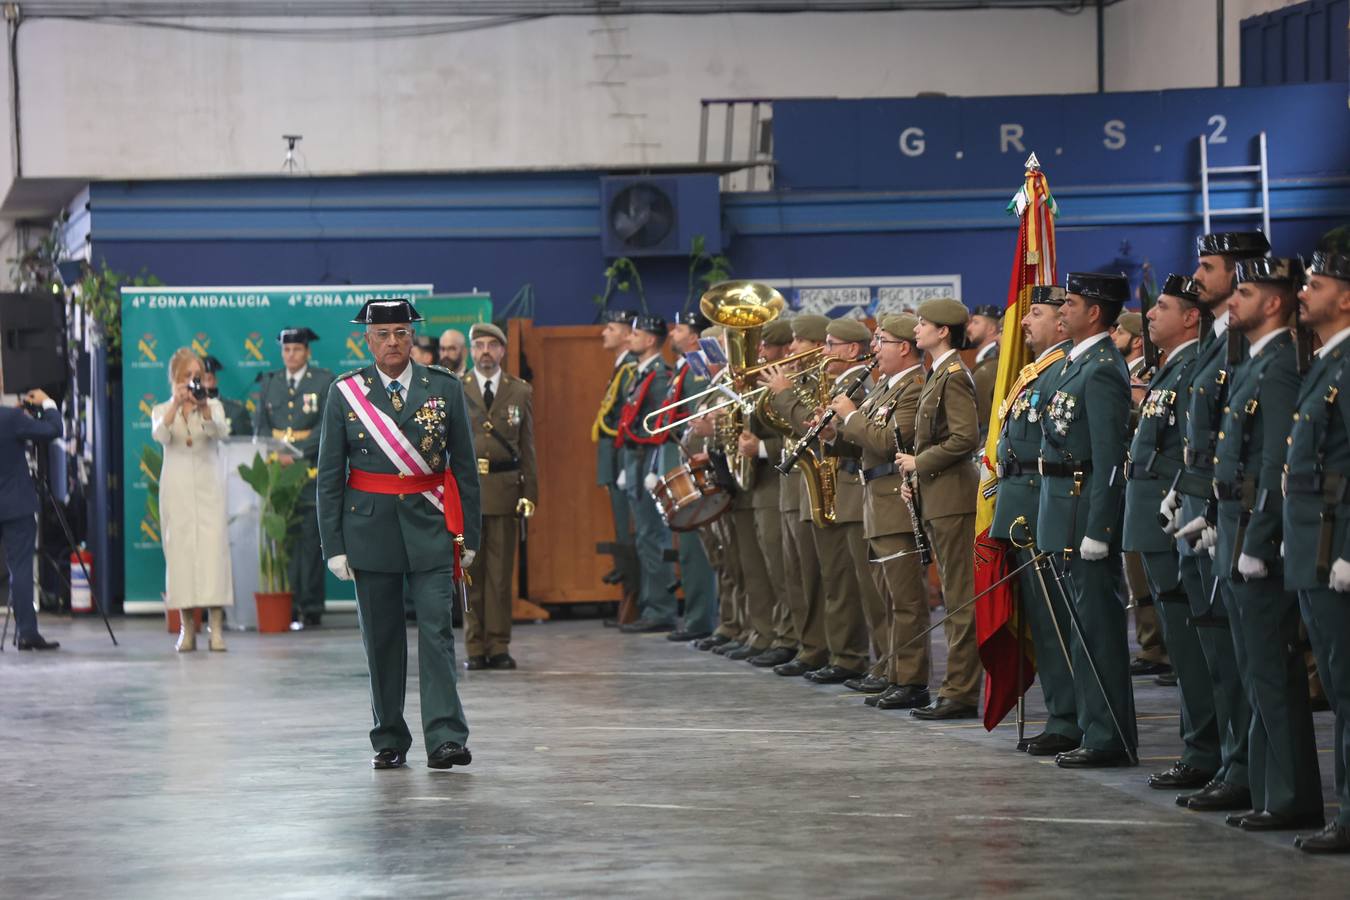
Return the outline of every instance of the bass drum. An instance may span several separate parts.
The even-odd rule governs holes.
[[[686,463],[671,470],[659,479],[652,493],[659,511],[668,528],[675,532],[685,532],[694,530],[717,519],[731,507],[732,494],[722,482],[716,467],[706,452],[693,455]]]

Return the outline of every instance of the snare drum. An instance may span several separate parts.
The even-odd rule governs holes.
[[[671,470],[661,477],[652,492],[658,509],[669,529],[676,532],[691,531],[716,519],[730,507],[732,496],[719,482],[712,462],[705,452],[693,456],[685,463]]]

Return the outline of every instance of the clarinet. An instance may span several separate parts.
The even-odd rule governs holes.
[[[782,462],[776,467],[781,474],[788,475],[800,457],[818,440],[821,433],[835,418],[835,411],[827,408],[815,426],[808,430],[796,444],[792,453],[785,456]],[[835,396],[843,396],[853,399],[869,377],[878,363],[874,358],[848,388]]]
[[[932,553],[921,520],[919,509],[921,502],[919,498],[917,481],[913,474],[904,477],[910,489],[913,499],[906,499],[905,503],[910,517],[917,551],[920,557],[921,564],[925,569],[933,563]],[[900,427],[896,426],[895,433],[897,449],[903,449],[904,445],[902,439]]]

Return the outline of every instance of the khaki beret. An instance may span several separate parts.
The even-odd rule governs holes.
[[[782,319],[776,319],[763,326],[761,333],[761,338],[764,343],[773,346],[783,346],[792,342],[794,335],[791,321]]]
[[[811,314],[800,314],[789,320],[795,338],[820,343],[825,340],[827,328],[830,323],[829,319],[823,315]]]
[[[872,335],[865,323],[860,320],[851,318],[831,319],[826,329],[826,334],[839,340],[849,342],[870,343]]]
[[[920,304],[917,312],[919,317],[934,325],[943,326],[958,326],[965,325],[969,319],[969,313],[963,302],[950,298],[933,298]]]
[[[496,325],[492,323],[480,322],[472,325],[470,329],[470,341],[482,337],[487,337],[494,338],[505,346],[508,342],[505,333]]]
[[[1122,313],[1117,320],[1117,326],[1134,337],[1140,337],[1142,332],[1142,324],[1143,322],[1141,313],[1131,311]]]
[[[897,338],[914,341],[916,337],[915,330],[917,319],[911,315],[900,313],[889,313],[881,316],[878,323],[880,329]]]

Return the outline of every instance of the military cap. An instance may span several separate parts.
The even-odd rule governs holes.
[[[471,341],[480,337],[493,338],[500,342],[504,347],[507,342],[506,335],[500,327],[495,324],[488,322],[480,322],[471,325],[469,336]]]
[[[691,327],[694,331],[699,332],[708,327],[713,323],[697,308],[691,310],[683,310],[677,313],[673,319],[672,324],[682,324]]]
[[[1129,285],[1125,275],[1100,273],[1071,273],[1066,277],[1066,293],[1078,295],[1100,304],[1122,306],[1129,298]]]
[[[649,314],[637,314],[632,320],[631,324],[634,329],[652,334],[663,340],[668,334],[668,325],[662,317]]]
[[[1197,237],[1197,256],[1218,255],[1232,256],[1238,258],[1247,258],[1263,256],[1271,251],[1269,242],[1265,235],[1258,231],[1234,232],[1205,234]]]
[[[1035,305],[1039,304],[1060,307],[1066,300],[1066,291],[1061,285],[1037,285],[1032,287],[1030,298],[1030,304]]]
[[[1260,257],[1249,259],[1242,259],[1237,262],[1237,283],[1265,283],[1297,289],[1304,282],[1302,262],[1298,258]]]
[[[914,316],[901,313],[889,313],[881,316],[878,322],[879,330],[882,330],[895,337],[913,342],[916,338],[915,331],[917,320]]]
[[[799,314],[790,320],[791,327],[795,338],[822,344],[826,337],[827,328],[831,321],[826,316],[815,314]]]
[[[826,328],[826,334],[839,340],[847,342],[869,343],[872,335],[864,322],[853,318],[840,318],[830,320]]]
[[[934,325],[952,327],[965,325],[969,320],[969,312],[963,303],[953,298],[933,298],[925,301],[918,306],[918,317]]]
[[[1175,273],[1170,273],[1165,280],[1160,293],[1177,298],[1192,304],[1199,304],[1199,297],[1200,287],[1198,283],[1188,276]]]
[[[761,338],[764,343],[773,346],[783,346],[792,342],[794,335],[791,321],[779,318],[764,325],[761,332]]]
[[[424,319],[407,298],[367,301],[351,322],[355,324],[375,325],[396,324],[408,324],[422,321]]]
[[[1004,309],[1000,307],[992,305],[981,305],[976,307],[971,311],[971,315],[976,315],[1000,321],[1004,313]]]
[[[297,343],[307,345],[313,341],[319,340],[319,335],[306,326],[299,328],[285,328],[280,331],[277,339],[279,344]]]
[[[219,359],[212,355],[206,355],[202,357],[203,367],[206,373],[211,374],[217,373],[223,369],[223,365]]]
[[[1350,281],[1350,254],[1329,252],[1320,250],[1313,253],[1311,262],[1306,269],[1308,273],[1334,278],[1345,281]]]
[[[1140,337],[1142,333],[1143,323],[1142,315],[1139,312],[1130,311],[1120,314],[1115,325],[1134,337]]]
[[[605,324],[612,323],[616,323],[626,325],[630,325],[632,321],[639,314],[636,310],[620,309],[607,309],[602,310],[600,317],[600,321]]]

